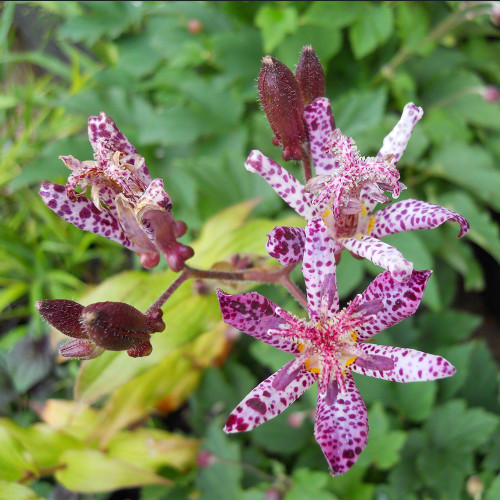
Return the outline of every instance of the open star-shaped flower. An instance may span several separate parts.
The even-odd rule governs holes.
[[[345,248],[354,254],[367,259],[389,271],[396,280],[404,282],[410,278],[413,266],[398,250],[379,240],[386,235],[410,230],[434,228],[449,220],[457,222],[462,226],[458,237],[464,236],[469,231],[469,224],[462,216],[446,208],[421,201],[410,199],[393,204],[372,214],[377,203],[390,201],[383,192],[388,191],[397,197],[402,188],[396,166],[405,150],[414,127],[423,114],[423,110],[410,103],[406,105],[401,118],[392,131],[387,135],[377,156],[373,158],[361,157],[351,138],[344,136],[336,129],[329,100],[325,98],[318,98],[305,108],[304,118],[307,126],[316,176],[304,186],[279,165],[258,151],[252,151],[245,165],[247,170],[261,175],[290,206],[308,221],[323,220],[330,237],[330,244],[337,256]],[[296,263],[302,259],[305,238],[303,229],[291,227],[278,227],[268,234],[267,252],[284,264]]]
[[[262,341],[294,355],[294,359],[251,391],[229,416],[224,430],[228,433],[248,431],[281,413],[314,383],[318,381],[318,398],[315,419],[315,437],[320,445],[334,475],[342,474],[352,466],[367,443],[368,425],[366,409],[350,371],[382,379],[400,382],[433,380],[453,375],[455,368],[442,357],[404,348],[382,346],[365,342],[377,333],[412,315],[419,305],[430,271],[413,271],[406,283],[397,282],[389,272],[382,273],[344,309],[340,311],[334,272],[334,258],[325,226],[319,219],[307,226],[305,236],[306,240],[303,268],[307,288],[309,320],[297,318],[256,292],[232,295],[219,291],[219,300],[224,321]]]
[[[149,269],[158,264],[160,254],[163,254],[172,270],[178,271],[182,268],[184,261],[193,255],[193,250],[175,240],[186,232],[187,227],[183,222],[174,220],[172,213],[172,202],[164,188],[162,179],[152,180],[143,157],[138,154],[135,148],[109,117],[102,111],[99,116],[91,116],[88,121],[88,135],[96,158],[92,161],[80,161],[70,155],[60,157],[66,166],[72,171],[65,186],[45,181],[41,184],[40,194],[44,203],[60,217],[83,230],[95,233],[117,242],[139,254],[142,264]],[[90,186],[91,199],[83,195]]]

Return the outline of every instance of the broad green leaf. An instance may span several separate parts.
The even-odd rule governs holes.
[[[311,3],[302,20],[304,23],[322,26],[329,29],[335,29],[342,28],[351,24],[359,18],[363,14],[365,7],[364,2],[339,1],[335,2],[328,2],[316,1]]]
[[[343,251],[340,261],[337,267],[337,280],[340,298],[348,298],[360,285],[364,275],[363,268],[360,264],[360,261],[352,256],[348,251]]]
[[[0,500],[36,500],[40,498],[35,492],[26,486],[16,483],[0,480]]]
[[[237,500],[241,498],[241,488],[240,483],[242,475],[242,469],[238,462],[240,459],[240,451],[237,442],[230,436],[225,435],[222,430],[223,426],[223,422],[219,419],[214,419],[208,426],[205,440],[203,444],[203,449],[208,451],[217,457],[222,459],[206,467],[200,467],[197,473],[196,482],[201,492],[200,500]]]
[[[389,38],[393,30],[393,12],[390,6],[364,2],[367,10],[365,15],[359,17],[357,21],[349,28],[349,36],[352,48],[356,59],[360,59],[372,52]]]
[[[17,481],[25,477],[31,473],[36,474],[38,468],[32,456],[12,434],[7,427],[0,423],[0,479],[8,481]]]
[[[336,100],[334,105],[335,121],[344,134],[351,137],[355,137],[360,133],[376,125],[379,125],[382,119],[386,104],[387,94],[384,89],[380,89],[373,91],[352,91],[344,94]]]
[[[395,384],[396,406],[409,421],[418,422],[425,420],[431,412],[434,406],[438,387],[435,382],[417,382],[405,384]]]
[[[398,430],[391,430],[390,422],[388,417],[380,403],[375,403],[368,412],[368,419],[370,423],[370,435],[367,446],[360,456],[357,463],[362,465],[374,464],[380,469],[384,470],[389,469],[399,461],[399,453],[406,439],[406,433]]]
[[[497,476],[492,483],[488,489],[485,496],[485,500],[494,500],[499,498],[500,496],[500,475],[497,475]]]
[[[255,19],[255,23],[262,31],[262,35],[264,43],[264,50],[271,53],[275,47],[281,43],[286,34],[295,32],[298,25],[298,17],[297,10],[293,6],[287,7],[278,4],[276,6],[268,4],[261,7]]]
[[[423,42],[429,30],[429,15],[425,7],[416,2],[399,2],[397,6],[396,23],[398,35],[402,40],[402,44],[405,49],[414,51],[421,54],[433,48],[431,44],[424,44]]]
[[[83,447],[83,443],[63,431],[58,431],[45,424],[38,424],[28,427],[22,427],[7,419],[1,419],[0,425],[10,433],[12,437],[20,443],[26,452],[30,454],[37,466],[41,469],[53,467],[59,464],[59,458],[62,452],[68,449]]]
[[[99,418],[99,414],[97,410],[87,407],[87,405],[81,402],[58,399],[49,399],[43,405],[38,412],[42,420],[55,430],[60,430],[82,442],[89,437],[95,428]]]
[[[292,476],[293,486],[285,496],[285,500],[301,500],[307,498],[312,498],[320,500],[335,500],[339,497],[337,497],[326,489],[330,478],[327,472],[322,472],[305,469],[297,469]]]
[[[225,336],[226,325],[221,322],[214,329],[200,336],[194,341],[182,348],[176,349],[168,355],[159,363],[144,373],[134,378],[112,393],[111,397],[106,403],[101,413],[101,420],[96,429],[95,435],[99,437],[101,445],[104,446],[115,433],[126,426],[140,420],[149,414],[155,406],[166,413],[177,409],[195,389],[198,384],[202,369],[210,365],[220,356],[224,353],[227,343]]]
[[[69,490],[84,493],[108,492],[118,489],[135,487],[150,484],[158,484],[169,485],[170,481],[147,470],[118,459],[108,457],[102,452],[95,450],[67,450],[61,457],[61,462],[67,465],[55,473],[56,480]]]
[[[108,457],[120,459],[148,470],[156,471],[162,467],[166,466],[181,470],[186,470],[194,465],[198,451],[199,444],[197,440],[185,437],[157,429],[139,429],[135,431],[125,431],[117,433],[109,442],[107,446]]]

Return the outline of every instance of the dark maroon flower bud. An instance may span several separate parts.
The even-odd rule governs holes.
[[[274,133],[273,144],[278,145],[283,145],[283,151],[282,155],[284,160],[301,160],[303,154],[302,145],[307,139],[307,134],[303,118],[304,106],[295,77],[289,68],[278,60],[270,56],[265,56],[262,61],[262,65],[258,80],[259,99],[266,113],[269,122]]]
[[[164,331],[165,327],[162,317],[163,313],[160,309],[144,314],[132,306],[119,302],[103,302],[95,303],[85,307],[73,301],[56,299],[52,300],[38,301],[36,307],[44,319],[64,334],[77,339],[67,344],[60,349],[60,354],[66,357],[86,359],[93,359],[99,355],[105,350],[117,351],[124,350],[132,357],[148,356],[152,351],[150,337],[152,333]]]
[[[82,339],[88,338],[80,320],[83,309],[82,305],[74,301],[61,299],[54,300],[41,300],[36,303],[36,308],[42,317],[55,328],[65,335],[73,338]]]
[[[325,81],[325,75],[321,64],[313,48],[309,45],[304,47],[296,69],[295,75],[304,105],[308,105],[318,98],[326,96]]]
[[[197,462],[199,467],[203,468],[208,467],[212,465],[217,461],[217,457],[213,455],[210,451],[206,450],[202,450],[198,453],[197,458]]]
[[[89,338],[97,345],[107,350],[117,351],[122,350],[133,350],[133,357],[150,354],[152,348],[149,341],[151,333],[163,331],[165,327],[165,323],[161,320],[162,310],[156,311],[152,314],[147,316],[129,304],[118,302],[100,302],[85,307],[81,313],[82,322]]]

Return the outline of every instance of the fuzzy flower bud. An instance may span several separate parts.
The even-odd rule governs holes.
[[[323,97],[326,95],[325,84],[325,75],[319,59],[311,46],[310,45],[304,47],[296,69],[295,75],[304,105],[307,106],[319,97]]]
[[[288,67],[278,60],[270,56],[265,56],[262,61],[262,65],[258,80],[259,100],[265,111],[269,122],[274,133],[273,144],[278,145],[283,145],[283,151],[282,156],[285,161],[302,159],[302,145],[307,139],[307,133],[303,119],[304,105],[301,98],[299,88],[295,77]]]
[[[124,350],[132,357],[148,356],[152,351],[150,337],[152,333],[164,331],[165,327],[162,317],[163,312],[159,309],[145,315],[135,308],[125,303],[117,302],[98,302],[85,307],[73,301],[57,299],[38,301],[36,306],[41,316],[53,326],[64,334],[76,339],[60,348],[60,354],[65,357],[88,359],[92,359],[101,354],[105,350],[117,351]]]

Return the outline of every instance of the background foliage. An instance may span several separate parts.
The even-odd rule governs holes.
[[[500,34],[482,4],[466,8],[462,2],[57,2],[3,2],[0,17],[1,124],[0,196],[0,467],[0,499],[64,498],[217,499],[224,500],[292,499],[495,499],[500,497],[500,446],[498,370],[493,357],[500,358],[498,297],[500,246],[497,220],[500,209],[500,103],[487,102],[481,94],[486,85],[500,86]],[[162,177],[174,202],[176,217],[186,221],[196,254],[192,264],[208,267],[240,251],[264,257],[265,233],[279,223],[302,224],[261,179],[244,171],[243,164],[250,149],[259,149],[278,160],[281,153],[271,145],[271,131],[256,99],[256,80],[262,56],[269,52],[293,68],[304,44],[312,44],[324,65],[337,126],[355,138],[363,154],[373,154],[409,100],[426,110],[399,165],[408,190],[403,195],[444,205],[465,215],[473,227],[465,241],[457,241],[455,224],[386,238],[420,269],[435,269],[419,314],[383,334],[382,343],[407,346],[446,356],[458,369],[457,375],[445,381],[402,385],[363,378],[356,379],[369,409],[371,439],[358,464],[342,477],[332,478],[312,433],[313,390],[278,418],[245,435],[226,437],[221,430],[225,417],[249,390],[284,362],[283,354],[230,331],[222,323],[212,288],[187,281],[164,307],[167,330],[153,338],[153,355],[134,361],[122,353],[107,353],[91,362],[58,364],[55,358],[56,333],[49,337],[33,307],[38,298],[71,298],[85,303],[120,299],[144,310],[175,276],[162,265],[154,272],[143,272],[134,256],[107,240],[82,232],[58,219],[36,196],[40,180],[64,182],[67,172],[57,157],[64,153],[88,160],[92,153],[85,133],[87,117],[102,110],[109,114],[145,157],[154,177]],[[360,290],[379,269],[344,255],[340,264],[339,285],[343,300]],[[284,306],[299,308],[282,290],[263,286],[258,290]],[[197,467],[195,458],[200,448],[217,456],[209,467]],[[297,165],[285,166],[300,176]]]

